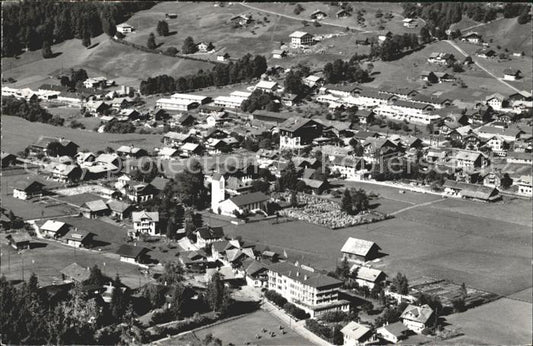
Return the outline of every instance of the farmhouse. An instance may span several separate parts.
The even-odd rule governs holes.
[[[132,32],[134,31],[134,27],[126,23],[122,23],[117,25],[116,24],[116,28],[117,32],[119,32],[123,34],[127,34]]]
[[[376,342],[377,340],[374,334],[370,328],[354,321],[350,321],[343,329],[342,327],[341,333],[343,334],[344,346],[355,346],[371,344]]]
[[[494,57],[496,54],[497,53],[493,50],[488,48],[483,48],[475,52],[478,57],[485,58],[485,59]]]
[[[27,233],[25,232],[23,233],[16,233],[10,234],[6,236],[10,245],[16,250],[30,249],[30,244],[32,240],[31,236]]]
[[[300,31],[296,31],[289,35],[291,48],[299,48],[305,46],[312,45],[313,43],[313,37],[310,33]]]
[[[520,77],[520,70],[508,68],[504,70],[504,80],[509,80],[513,81],[519,79]]]
[[[148,153],[143,149],[138,147],[123,145],[124,146],[120,146],[116,151],[116,155],[117,153],[120,157],[127,158],[138,158],[143,157],[148,155]]]
[[[148,212],[144,210],[139,212],[132,212],[133,233],[129,235],[136,238],[143,234],[147,234],[151,236],[159,235],[159,227],[158,229],[159,221],[159,212]]]
[[[336,279],[326,275],[316,272],[311,268],[303,266],[299,266],[286,262],[279,262],[269,266],[268,277],[268,288],[277,292],[290,302],[305,310],[313,318],[329,311],[341,311],[348,312],[350,302],[338,299],[338,290],[343,285],[342,281]]]
[[[488,106],[492,107],[492,109],[497,111],[503,109],[506,101],[506,97],[498,93],[496,93],[486,97],[485,101]]]
[[[245,277],[247,285],[253,287],[264,287],[268,286],[268,267],[260,262],[253,259],[248,260],[242,264],[247,264],[245,267]]]
[[[272,51],[272,58],[275,59],[281,59],[287,56],[287,50],[277,49]]]
[[[336,12],[336,17],[339,18],[344,18],[352,16],[350,15],[352,14],[348,11],[343,9],[340,10]]]
[[[341,155],[343,156],[335,156],[331,163],[329,167],[332,172],[337,172],[344,178],[348,180],[361,180],[364,173],[360,172],[364,167],[364,162],[359,158],[355,158],[348,156]]]
[[[341,250],[344,259],[351,260],[355,260],[368,261],[377,258],[381,249],[376,243],[370,241],[349,237],[343,246]]]
[[[310,75],[304,78],[303,78],[302,82],[307,86],[311,88],[312,88],[319,85],[323,82],[323,78],[319,76],[315,75]]]
[[[241,15],[243,14],[235,16],[231,18],[230,17],[230,22],[237,26],[244,26],[252,22],[252,16],[250,15]]]
[[[217,61],[224,62],[228,61],[230,57],[231,56],[227,53],[223,53],[225,54],[220,54],[216,56]]]
[[[71,183],[76,182],[80,179],[82,175],[82,171],[79,166],[73,164],[55,163],[51,163],[44,168],[44,172],[45,171],[50,174],[50,178],[53,180],[64,183]]]
[[[409,305],[403,312],[400,317],[404,325],[409,329],[419,334],[421,334],[424,329],[429,326],[432,321],[434,317],[433,311],[427,304],[421,306]]]
[[[180,155],[183,157],[190,157],[194,156],[199,155],[203,152],[203,149],[201,145],[196,143],[189,143],[189,142],[184,144],[180,147],[181,153]]]
[[[77,144],[69,140],[63,138],[40,136],[37,142],[33,143],[30,147],[30,152],[34,154],[44,154],[48,156],[65,156],[74,157],[76,154],[79,147]],[[59,143],[57,144],[51,144],[53,143]]]
[[[481,41],[482,37],[476,32],[470,32],[462,36],[461,40],[464,41],[475,44],[479,44]]]
[[[487,158],[479,151],[461,150],[455,150],[450,156],[450,162],[454,167],[463,169],[472,170],[481,168],[487,166],[489,162]]]
[[[515,184],[518,188],[517,192],[521,195],[531,197],[533,197],[533,187],[531,174],[527,176],[521,176],[515,183]]]
[[[139,247],[126,244],[122,244],[119,248],[116,253],[120,256],[120,261],[135,264],[141,264],[145,262],[147,258],[146,254],[149,250],[143,247]]]
[[[101,77],[95,77],[86,79],[83,83],[84,87],[87,88],[103,88],[107,86],[107,78],[103,76],[99,76]]]
[[[327,13],[323,12],[325,11],[319,10],[317,9],[310,14],[310,18],[314,20],[319,20],[327,17]]]
[[[378,163],[396,156],[399,154],[399,149],[397,145],[391,141],[387,139],[381,138],[375,138],[371,137],[365,139],[363,145],[363,157],[366,162],[371,163]]]
[[[454,55],[449,53],[439,52],[434,52],[429,56],[427,60],[429,63],[447,66],[452,63],[455,59]]]
[[[48,220],[40,227],[40,231],[46,236],[53,238],[57,238],[61,237],[68,232],[69,229],[67,224],[66,223],[54,220]]]
[[[36,197],[41,197],[44,191],[43,188],[45,185],[37,181],[33,180],[22,180],[17,182],[16,181],[13,191],[13,197],[18,199],[27,200]]]
[[[416,28],[418,25],[417,21],[414,19],[410,18],[406,18],[404,19],[403,20],[403,26],[409,28]]]
[[[466,183],[453,181],[454,180],[446,180],[443,185],[444,191],[443,195],[446,196],[458,198],[471,199],[482,201],[490,202],[499,200],[501,196],[496,188],[492,187],[485,186]]]
[[[4,168],[14,165],[17,163],[17,158],[15,155],[5,152],[2,151],[1,154],[1,167]]]

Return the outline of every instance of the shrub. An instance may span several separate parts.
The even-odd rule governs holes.
[[[166,323],[170,321],[174,318],[172,313],[169,309],[165,309],[163,310],[154,312],[150,321],[150,324],[153,325],[164,323]]]
[[[348,319],[348,314],[342,311],[330,311],[332,312],[327,312],[321,315],[320,319],[326,322],[338,322],[343,321]]]
[[[291,303],[288,303],[284,304],[283,309],[289,314],[298,319],[307,319],[309,316],[304,310],[299,308],[295,305]]]

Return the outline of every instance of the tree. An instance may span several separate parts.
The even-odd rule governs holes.
[[[500,185],[503,189],[507,189],[511,187],[513,183],[513,179],[510,177],[508,173],[504,173],[503,177],[501,178]]]
[[[189,36],[184,41],[182,48],[182,53],[187,54],[192,54],[197,52],[198,48],[196,44],[194,42],[193,38]]]
[[[169,32],[169,27],[167,22],[163,20],[162,20],[158,22],[156,30],[159,36],[168,36]]]
[[[301,77],[291,70],[287,75],[284,83],[286,92],[291,93],[297,95],[302,95],[304,90],[304,85],[302,81]]]
[[[82,45],[87,48],[90,46],[91,46],[91,41],[89,33],[85,33],[82,40]]]
[[[304,8],[299,4],[296,4],[296,5],[293,11],[295,13],[293,14],[299,15],[303,10],[304,12]]]
[[[163,274],[159,277],[158,281],[167,286],[172,286],[177,284],[183,281],[184,277],[184,269],[180,263],[173,261],[175,262],[166,262],[164,265],[164,270]]]
[[[291,207],[297,207],[298,205],[297,193],[294,189],[293,191],[291,191],[290,199],[290,203]]]
[[[107,280],[107,279],[102,273],[100,269],[97,265],[94,265],[90,270],[90,275],[88,279],[86,280],[85,284],[95,285],[99,287],[103,287]]]
[[[393,278],[391,287],[393,291],[398,293],[404,295],[408,294],[408,287],[409,289],[407,277],[401,273],[397,273],[397,275]]]
[[[422,43],[425,44],[430,42],[431,40],[431,36],[429,31],[427,27],[425,26],[421,28],[420,31],[419,35]]]
[[[177,227],[173,218],[170,218],[167,222],[166,232],[165,233],[168,239],[176,239],[177,237]]]
[[[42,45],[42,54],[43,58],[47,59],[53,57],[53,55],[50,44],[48,41],[44,41]]]
[[[147,48],[153,50],[154,50],[158,47],[157,46],[155,39],[155,35],[152,33],[151,32],[147,41]]]
[[[229,291],[228,293],[222,281],[219,273],[217,271],[211,278],[207,286],[206,293],[206,297],[208,304],[212,311],[220,312],[223,314],[226,312],[229,306],[230,302]]]
[[[115,321],[122,321],[130,303],[129,297],[125,291],[123,291],[123,286],[119,277],[118,273],[113,282],[113,290],[111,298],[110,307],[111,316],[113,317]]]
[[[336,269],[336,275],[341,278],[346,279],[350,276],[350,266],[346,257],[345,257],[341,263]]]
[[[531,15],[527,13],[523,13],[525,14],[520,15],[517,19],[518,24],[522,25],[523,24],[529,23],[531,20]]]
[[[352,203],[351,195],[349,189],[345,189],[343,197],[341,203],[341,210],[342,210],[348,214],[351,215],[353,214]]]
[[[291,160],[287,166],[285,170],[281,173],[281,175],[279,179],[281,189],[284,190],[288,189],[291,190],[295,187],[298,181],[298,175],[294,164]]]

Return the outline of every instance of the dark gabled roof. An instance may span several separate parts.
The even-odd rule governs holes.
[[[267,270],[268,268],[267,266],[258,261],[254,260],[252,260],[250,264],[246,267],[245,271],[247,275],[253,275],[263,270]]]
[[[158,190],[161,191],[163,191],[166,185],[166,184],[171,180],[166,178],[160,177],[156,177],[149,183]]]
[[[205,226],[200,228],[199,228],[195,231],[197,231],[199,236],[204,239],[220,239],[224,237],[223,227],[213,227]]]
[[[212,250],[216,250],[217,252],[221,252],[225,250],[229,243],[227,240],[223,240],[221,241],[217,241],[212,243],[211,246]]]
[[[397,100],[394,104],[395,106],[400,107],[411,108],[415,109],[424,110],[429,107],[434,108],[434,106],[430,104],[416,102],[401,100]]]
[[[123,212],[130,208],[131,208],[131,204],[116,200],[112,199],[108,201],[107,204],[110,210],[117,212]]]
[[[248,205],[253,203],[262,202],[269,200],[268,196],[261,192],[253,192],[248,194],[238,195],[229,199],[235,204],[235,205],[240,206]]]
[[[149,250],[144,247],[139,247],[126,244],[122,244],[119,248],[116,253],[122,257],[135,258],[137,258],[142,255]]]
[[[34,180],[20,180],[15,183],[14,187],[18,190],[27,191],[30,187],[33,188],[42,189],[45,185],[38,181]]]
[[[442,104],[451,100],[447,99],[444,99],[436,97],[424,95],[423,94],[419,94],[415,96],[414,95],[413,100],[420,102],[431,104]]]

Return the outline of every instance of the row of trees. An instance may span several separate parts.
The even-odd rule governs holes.
[[[249,98],[243,101],[241,107],[242,111],[247,112],[253,112],[256,110],[264,110],[275,112],[279,112],[281,105],[279,97],[275,96],[272,94],[263,92],[259,90],[255,90]]]
[[[380,45],[372,45],[370,55],[373,56],[380,57],[384,61],[389,61],[397,59],[406,51],[418,48],[420,45],[417,34],[410,33],[404,33],[403,35],[395,34],[390,37],[386,38],[384,42]],[[427,39],[422,36],[422,42],[426,43]]]
[[[370,72],[367,70],[362,68],[357,60],[353,59],[349,61],[343,61],[342,59],[338,59],[331,63],[327,63],[324,67],[324,77],[327,83],[351,82],[364,83],[370,81]]]
[[[32,51],[40,49],[51,44],[59,43],[72,38],[83,39],[97,36],[104,32],[110,36],[114,36],[116,32],[116,24],[122,22],[137,11],[147,9],[153,6],[156,2],[115,2],[111,3],[97,2],[31,2],[15,2],[2,8],[3,13],[2,28],[3,35],[2,44],[2,56],[15,56],[19,54],[26,48]]]
[[[140,92],[146,95],[159,93],[182,92],[212,86],[220,86],[242,82],[248,82],[255,78],[259,77],[266,71],[267,65],[265,57],[257,54],[254,58],[251,54],[247,54],[235,62],[231,62],[228,64],[217,64],[211,71],[205,71],[201,70],[195,74],[188,75],[175,79],[167,75],[161,75],[141,81],[140,88]]]
[[[20,117],[32,122],[38,122],[47,123],[56,126],[62,126],[64,122],[64,119],[58,116],[54,116],[41,106],[37,100],[33,100],[27,101],[23,99],[18,99],[14,97],[2,97],[1,115],[10,115]]]
[[[341,209],[350,215],[355,215],[361,212],[369,209],[369,197],[363,189],[350,189],[346,188],[341,203]]]

